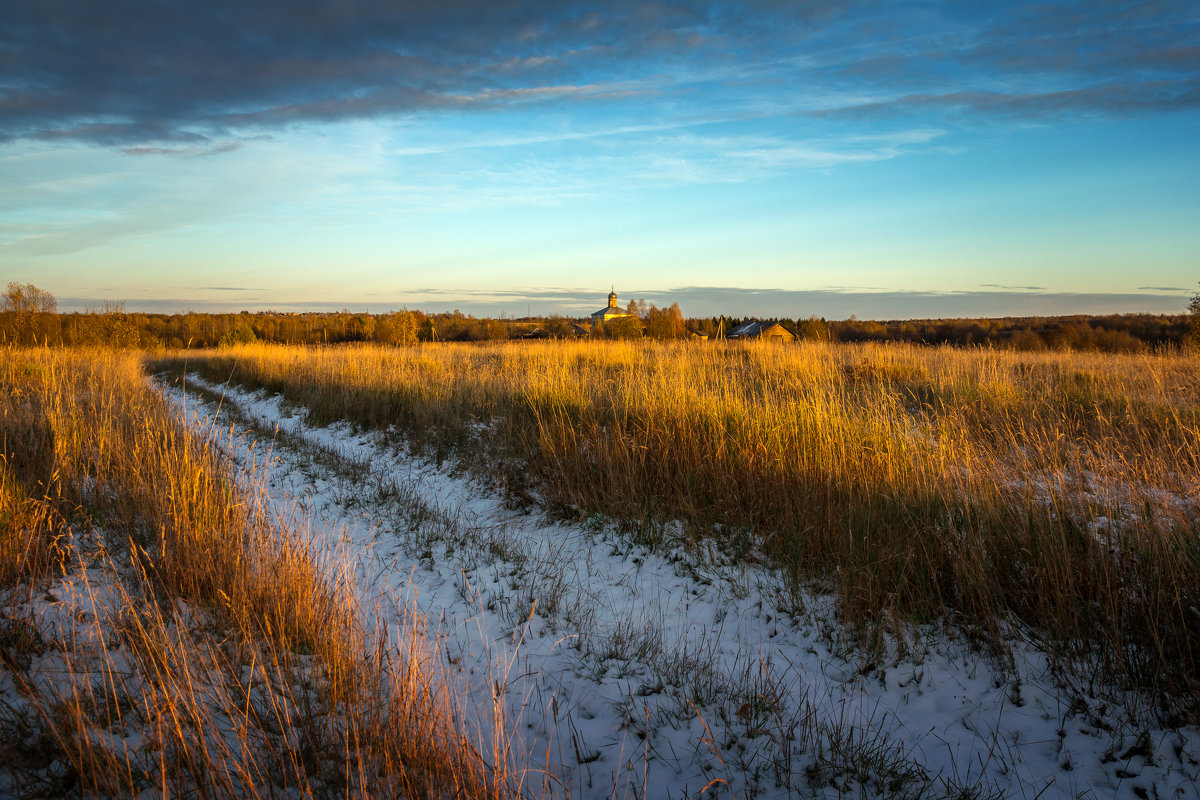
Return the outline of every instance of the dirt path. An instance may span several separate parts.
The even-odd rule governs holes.
[[[396,642],[406,626],[421,625],[439,654],[437,665],[468,718],[477,721],[481,749],[499,754],[530,793],[585,798],[695,796],[809,796],[956,796],[959,788],[1012,797],[1196,797],[1200,766],[1200,733],[1133,728],[1111,702],[1067,697],[1045,674],[1045,661],[1034,649],[1017,643],[1015,665],[1001,670],[961,643],[928,630],[902,655],[865,663],[835,620],[831,598],[793,593],[770,572],[746,563],[724,563],[715,553],[648,552],[599,520],[567,526],[506,505],[490,488],[407,452],[395,436],[355,432],[347,426],[307,427],[302,413],[274,396],[215,386],[193,379],[185,403],[190,425],[204,427],[250,481],[260,483],[278,515],[304,522],[325,552],[327,568],[356,583],[365,608],[381,611]],[[185,397],[177,386],[164,388],[183,413]]]

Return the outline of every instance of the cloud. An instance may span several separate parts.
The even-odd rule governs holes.
[[[774,113],[806,112],[848,118],[915,112],[940,117],[1033,118],[1079,114],[1158,114],[1200,106],[1200,25],[1191,3],[1176,0],[1128,5],[1074,1],[979,10],[969,3],[936,8],[862,2],[763,0],[750,4],[689,0],[597,4],[594,0],[406,0],[280,0],[141,3],[134,0],[9,3],[0,32],[0,140],[77,141],[117,147],[206,146],[269,130],[300,124],[390,116],[539,108],[560,104],[642,102],[631,116],[687,118],[716,105],[769,108]],[[851,98],[844,102],[820,102],[826,96]]]
[[[190,143],[203,143],[208,141],[208,137],[195,132],[177,129],[157,121],[142,121],[130,123],[92,123],[78,124],[67,127],[39,129],[30,134],[30,138],[43,141],[82,140],[103,145],[117,145],[128,142],[147,141]]]
[[[755,137],[742,137],[708,140],[698,137],[680,138],[694,149],[707,149],[713,156],[722,159],[722,170],[728,170],[728,162],[779,170],[797,166],[823,168],[850,163],[860,163],[886,160],[914,150],[915,146],[927,144],[944,135],[945,131],[921,129],[900,131],[884,135],[843,137],[825,140],[803,140]]]
[[[122,152],[128,155],[141,156],[166,155],[175,155],[189,157],[204,157],[234,152],[244,147],[244,142],[226,142],[209,147],[177,148],[157,146],[132,146],[123,148]]]
[[[1140,291],[1173,292],[1185,292],[1189,290],[1184,287],[1172,287],[1150,286],[1142,286],[1137,288]]]
[[[681,15],[639,4],[604,14],[602,30],[571,30],[580,5],[539,2],[504,4],[472,0],[385,2],[378,0],[271,0],[250,4],[227,0],[202,3],[166,2],[147,5],[126,0],[81,0],[72,4],[28,3],[6,10],[6,23],[0,30],[0,61],[6,68],[0,88],[0,138],[73,139],[107,145],[134,145],[157,142],[200,142],[232,131],[454,108],[492,107],[586,97],[613,98],[638,91],[626,81],[563,81],[595,59],[610,60],[624,56],[666,46],[659,36],[673,26],[688,28],[703,20],[691,11]],[[534,26],[545,31],[534,43],[520,35]]]
[[[981,284],[982,287],[987,288],[996,288],[1008,290],[1039,291],[1044,290],[1046,287],[1036,286],[1014,286],[990,283],[988,284]]]
[[[1178,111],[1200,108],[1200,79],[1181,82],[1158,81],[1137,83],[1120,83],[1057,91],[1020,94],[1007,94],[989,91],[966,91],[943,94],[912,94],[890,99],[836,108],[820,109],[809,112],[813,116],[863,118],[946,110],[977,117],[1039,119],[1086,114],[1125,116],[1143,113]]]
[[[633,298],[663,307],[678,302],[686,317],[701,317],[718,315],[805,318],[815,315],[829,319],[847,319],[852,315],[865,320],[976,318],[1135,313],[1182,314],[1188,298],[1155,294],[983,291],[863,291],[694,286],[664,288],[617,287],[621,303]],[[580,317],[606,304],[604,288],[531,287],[501,291],[421,288],[395,291],[392,295],[374,292],[369,299],[277,301],[250,298],[214,301],[179,298],[141,298],[127,302],[128,310],[173,314],[188,310],[222,313],[247,310],[337,311],[347,307],[357,312],[368,308],[375,313],[414,307],[433,313],[457,309],[476,316],[524,315],[527,309],[536,315],[561,314]],[[59,297],[59,308],[65,312],[97,306],[95,298]]]
[[[679,302],[686,315],[779,316],[794,319],[814,315],[832,319],[845,319],[855,314],[859,319],[930,319],[972,317],[1047,316],[1075,314],[1146,313],[1182,314],[1187,298],[1151,294],[1002,291],[875,291],[756,289],[743,289],[732,287],[680,287],[661,293],[646,293],[647,299],[656,298],[657,303]]]
[[[857,49],[825,67],[831,81],[852,81],[860,88],[860,101],[810,108],[811,113],[857,119],[897,114],[936,114],[975,118],[980,120],[1070,118],[1089,115],[1122,116],[1170,113],[1200,107],[1200,21],[1193,4],[1175,0],[1141,3],[1092,3],[1061,0],[1052,3],[1012,5],[978,21],[962,14],[943,13],[940,19],[923,18],[928,34],[899,37],[881,46]]]

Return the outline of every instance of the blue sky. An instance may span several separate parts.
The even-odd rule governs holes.
[[[479,0],[209,3],[17,0],[0,10],[0,281],[30,281],[57,294],[64,309],[114,300],[145,310],[458,308],[475,314],[586,313],[615,285],[622,297],[681,303],[685,313],[884,318],[1141,311],[1181,312],[1200,279],[1200,11],[1194,2],[908,3],[846,2],[496,3]]]

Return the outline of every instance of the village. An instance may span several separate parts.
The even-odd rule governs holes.
[[[61,313],[54,295],[31,284],[11,283],[0,301],[0,344],[55,346],[106,345],[152,351],[207,348],[259,342],[284,344],[331,345],[359,342],[403,346],[441,342],[481,342],[558,340],[636,340],[693,342],[830,342],[834,343],[901,342],[914,344],[989,347],[1023,351],[1094,351],[1136,354],[1186,346],[1197,314],[1125,314],[893,320],[827,319],[799,311],[794,318],[722,315],[707,317],[685,317],[677,301],[662,309],[643,300],[631,300],[623,306],[615,289],[609,292],[605,306],[585,316],[557,314],[492,317],[403,307],[382,312],[246,310],[235,313],[158,313],[127,310],[123,304],[109,304],[96,311]]]
[[[511,338],[524,339],[553,339],[595,337],[615,339],[635,339],[645,337],[656,339],[689,339],[704,341],[709,339],[756,340],[783,342],[795,341],[796,335],[779,321],[763,321],[756,318],[730,323],[722,316],[713,324],[704,325],[699,321],[686,321],[677,303],[662,309],[633,300],[622,309],[615,288],[609,292],[606,306],[579,320],[557,317],[542,324],[533,323],[532,327],[515,329]]]

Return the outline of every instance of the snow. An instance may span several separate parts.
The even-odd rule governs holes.
[[[360,432],[345,424],[307,426],[302,412],[277,396],[212,385],[191,376],[187,380],[223,396],[222,407],[175,385],[161,387],[192,426],[203,431],[234,461],[248,485],[261,485],[280,521],[309,531],[330,574],[355,580],[365,615],[383,614],[391,641],[404,641],[408,626],[419,625],[440,671],[487,753],[498,743],[511,775],[533,794],[581,798],[696,796],[913,796],[923,788],[938,797],[972,784],[1011,797],[1200,798],[1200,731],[1137,726],[1126,709],[1140,698],[1070,694],[1052,681],[1045,656],[1029,643],[1013,641],[1012,663],[1002,666],[938,629],[930,627],[877,663],[868,663],[837,621],[835,597],[794,590],[767,568],[681,547],[652,553],[599,519],[567,525],[526,509],[511,509],[488,485],[411,453],[393,432]]]
[[[34,718],[39,713],[32,698],[66,701],[103,696],[107,687],[120,683],[134,671],[132,656],[118,641],[110,627],[128,601],[120,577],[102,544],[103,535],[97,530],[83,532],[67,527],[63,547],[72,554],[61,574],[36,587],[20,585],[0,594],[0,625],[11,633],[17,626],[33,645],[17,649],[17,664],[0,669],[0,701],[6,723],[21,731],[20,723]],[[67,768],[47,754],[46,763],[8,764],[0,772],[0,797],[19,796],[23,785],[14,772],[21,771],[24,780],[39,781],[63,777]],[[107,731],[88,731],[100,741],[106,741],[114,752],[139,749],[146,741],[139,728],[116,721]],[[25,734],[31,737],[37,726],[30,722]],[[23,742],[23,748],[35,748],[35,739]]]

